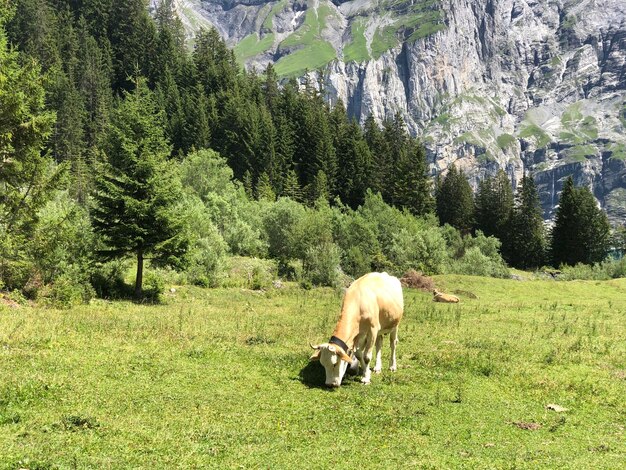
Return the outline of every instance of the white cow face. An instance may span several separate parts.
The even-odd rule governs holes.
[[[311,356],[310,360],[314,361],[319,360],[326,372],[326,379],[325,384],[330,387],[339,387],[347,368],[351,364],[351,359],[342,348],[334,344],[325,343],[317,346],[311,346],[317,351]]]

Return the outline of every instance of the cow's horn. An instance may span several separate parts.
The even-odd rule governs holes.
[[[311,343],[309,343],[311,348],[315,350],[319,350],[320,348],[320,346],[318,345],[314,345]]]

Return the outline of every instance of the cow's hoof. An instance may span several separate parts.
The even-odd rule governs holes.
[[[392,372],[394,372],[398,369],[397,368],[396,366],[392,366],[388,369]]]
[[[373,371],[374,373],[379,374],[381,373],[382,369],[383,368],[374,368]]]
[[[365,385],[369,385],[371,383],[370,380],[370,379],[363,378],[362,380],[361,378],[361,383]]]

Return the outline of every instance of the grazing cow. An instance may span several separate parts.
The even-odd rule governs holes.
[[[351,351],[353,350],[360,363],[363,374],[362,383],[369,384],[371,373],[369,367],[372,357],[372,347],[376,345],[376,360],[374,372],[378,373],[382,370],[381,353],[383,335],[389,333],[391,350],[390,371],[396,371],[396,360],[397,329],[403,314],[403,295],[400,280],[385,273],[374,272],[365,275],[353,282],[346,292],[343,302],[340,318],[329,342],[311,347],[315,350],[310,360],[320,361],[326,371],[326,386],[339,387],[348,366],[352,364]]]
[[[433,301],[437,302],[452,303],[458,303],[460,299],[456,296],[449,294],[442,293],[438,291],[436,290],[437,289],[433,290]]]

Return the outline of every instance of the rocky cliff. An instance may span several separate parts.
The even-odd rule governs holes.
[[[626,222],[626,2],[620,0],[339,0],[179,0],[176,7],[191,31],[203,24],[213,24],[234,48],[243,63],[261,70],[271,60],[283,76],[304,74],[305,70],[322,70],[332,99],[342,98],[350,113],[363,120],[371,113],[381,120],[401,111],[411,131],[421,136],[429,151],[432,173],[443,172],[452,162],[467,172],[473,183],[502,167],[517,182],[525,171],[535,175],[547,218],[553,213],[564,178],[573,174],[576,184],[589,186],[614,222]]]

